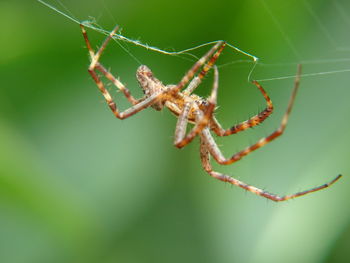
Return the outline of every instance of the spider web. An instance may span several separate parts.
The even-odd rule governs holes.
[[[164,55],[177,56],[194,62],[199,59],[199,57],[190,52],[207,46],[212,46],[222,40],[216,40],[197,45],[193,47],[187,48],[179,51],[162,49],[148,44],[135,39],[130,38],[118,32],[113,38],[117,44],[137,62],[137,63],[142,64],[140,60],[121,43],[122,42],[128,43],[146,49],[146,50],[156,52]],[[61,10],[57,7],[46,2],[41,0],[36,0],[39,2],[72,21],[78,24],[83,24],[87,28],[89,28],[107,36],[110,32],[99,25],[96,18],[92,17],[88,20],[81,21],[75,17],[72,13],[60,0],[56,0],[56,2],[65,12]],[[229,43],[226,43],[226,46],[234,51],[246,56],[250,60],[237,61],[233,61],[224,65],[219,66],[222,67],[226,66],[230,64],[234,64],[242,62],[248,62],[253,63],[252,68],[248,76],[249,81],[255,66],[258,62],[259,58]],[[106,11],[115,23],[116,20],[105,5],[105,2],[101,1],[104,5]]]
[[[347,36],[346,31],[350,23],[350,19],[349,12],[345,11],[349,9],[348,2],[339,0],[330,1],[327,6],[328,10],[325,12],[326,18],[321,12],[323,11],[317,11],[308,0],[299,1],[300,8],[308,19],[311,26],[316,33],[314,33],[322,44],[324,50],[320,50],[312,58],[307,54],[302,54],[295,43],[296,41],[289,36],[289,30],[284,24],[280,22],[280,18],[277,11],[275,12],[272,10],[267,0],[260,0],[266,12],[271,18],[275,27],[284,41],[296,58],[296,62],[288,63],[283,63],[267,64],[261,63],[260,66],[270,67],[268,66],[282,67],[296,64],[297,63],[310,66],[315,65],[326,65],[330,67],[334,67],[334,65],[338,65],[342,68],[338,69],[321,70],[310,73],[304,73],[301,77],[310,77],[333,74],[345,73],[350,71],[349,67],[350,57],[345,55],[349,49],[350,39],[343,36]],[[280,76],[258,79],[259,82],[294,78],[294,74],[287,76]],[[319,45],[319,43],[315,41],[314,45]],[[335,32],[334,28],[338,29]]]
[[[270,62],[268,56],[265,56],[261,59],[254,55],[230,43],[226,44],[230,49],[246,57],[246,59],[239,59],[235,58],[218,65],[219,68],[224,68],[239,64],[251,64],[247,77],[248,81],[255,79],[261,82],[288,79],[293,79],[295,75],[294,69],[296,64],[308,65],[308,68],[317,69],[310,72],[304,72],[301,77],[314,77],[323,75],[338,74],[350,72],[350,57],[345,56],[350,49],[350,40],[346,38],[347,27],[350,26],[350,17],[346,1],[336,0],[329,3],[328,21],[333,18],[338,18],[333,22],[337,23],[338,32],[332,32],[332,28],[321,13],[321,11],[316,10],[308,0],[303,0],[299,1],[299,8],[308,16],[310,25],[318,32],[318,36],[321,42],[326,43],[327,48],[310,58],[301,51],[283,19],[280,10],[274,10],[269,0],[260,0],[262,11],[265,15],[265,19],[270,19],[269,25],[274,33],[273,37],[283,39],[282,43],[289,48],[289,52],[294,55],[293,61],[289,58],[282,57],[280,61],[276,62]],[[207,46],[211,46],[220,40],[206,42],[192,47],[177,51],[174,49],[163,49],[126,36],[119,31],[114,37],[115,42],[134,60],[139,64],[143,64],[141,61],[125,44],[129,44],[143,48],[149,51],[171,56],[176,56],[185,60],[196,61],[200,56],[192,52]],[[108,35],[110,31],[105,29],[97,22],[100,18],[96,18],[92,17],[88,20],[79,20],[62,1],[58,0],[51,1],[52,3],[41,0],[36,0],[77,24],[81,23],[86,27],[98,32],[104,35]],[[264,74],[260,77],[253,76],[257,68],[283,68],[293,68],[290,75],[280,75],[268,76]],[[116,20],[104,0],[101,0],[102,10],[101,16],[107,16],[116,24]],[[311,65],[325,66],[327,67],[316,67]],[[322,53],[323,59],[318,55]]]

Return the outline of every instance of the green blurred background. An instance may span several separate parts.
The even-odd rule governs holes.
[[[319,185],[343,172],[344,178],[329,189],[294,200],[277,204],[210,178],[200,166],[198,139],[180,151],[171,144],[176,120],[168,111],[158,112],[148,109],[123,122],[114,118],[87,72],[88,54],[78,25],[35,1],[1,0],[0,5],[0,75],[1,79],[0,100],[0,263],[74,262],[349,262],[350,230],[349,154],[350,72],[305,76],[286,132],[280,139],[231,166],[214,166],[217,170],[237,177],[246,182],[283,195]],[[217,139],[225,154],[230,155],[269,133],[277,127],[286,107],[291,91],[297,63],[302,63],[305,74],[331,72],[350,69],[350,4],[347,0],[271,1],[208,1],[113,0],[75,1],[61,1],[66,8],[53,0],[51,4],[83,21],[93,16],[103,28],[110,30],[117,23],[121,25],[124,35],[164,49],[180,50],[221,38],[261,59],[253,73],[251,79],[275,79],[262,82],[275,104],[275,114],[262,126],[238,135]],[[253,64],[246,61],[250,59],[227,48],[217,64],[244,61],[220,67],[220,81],[218,117],[225,127],[246,119],[264,108],[263,97],[247,80]],[[137,97],[142,95],[135,78],[138,60],[149,66],[163,83],[176,83],[192,63],[187,56],[175,57],[163,55],[122,43],[127,52],[114,42],[109,45],[102,59],[103,64],[124,82]],[[89,29],[89,35],[94,47],[100,44],[104,36]],[[212,79],[210,75],[198,91],[203,96],[209,93]],[[209,48],[205,47],[192,52],[199,57]],[[117,99],[124,109],[127,105],[119,93]]]

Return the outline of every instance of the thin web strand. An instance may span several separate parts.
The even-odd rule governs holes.
[[[288,36],[284,30],[282,26],[276,18],[267,4],[265,0],[260,0],[266,10],[273,21],[277,28],[280,32],[282,36],[285,40],[290,48],[298,59],[301,60],[301,56],[295,47],[291,40]]]
[[[334,4],[337,11],[345,22],[350,26],[350,18],[349,14],[344,10],[346,10],[343,5],[338,2],[340,1],[335,1],[337,0],[333,1],[333,5]]]
[[[334,0],[333,3],[337,12],[342,19],[347,25],[348,27],[350,24],[350,17],[348,13],[348,12],[344,11],[347,9],[343,6],[344,5],[339,3],[339,0]],[[337,47],[337,51],[344,52],[348,52],[350,49],[350,48],[346,47]]]
[[[56,0],[61,7],[73,18],[76,19],[76,15],[75,17],[74,14],[61,2],[63,1],[57,0]]]
[[[110,10],[107,5],[105,1],[106,0],[101,0],[103,4],[103,7],[104,9],[112,20],[114,24],[118,24],[115,17],[113,15],[110,11]]]
[[[265,67],[274,66],[284,66],[302,64],[309,64],[332,63],[345,62],[350,61],[350,58],[331,59],[315,60],[300,60],[299,62],[287,63],[269,64],[260,62],[259,58],[244,51],[228,43],[227,46],[232,49],[242,54],[251,58],[253,60],[242,60],[234,61],[217,66],[221,68],[240,63],[254,63],[248,75],[248,81],[250,81],[253,73],[257,65]],[[119,40],[156,52],[167,55],[175,56],[186,55],[198,61],[198,57],[189,52],[209,45],[213,45],[221,40],[209,42],[179,51],[166,51],[143,43],[138,40],[134,40],[126,37],[121,34],[116,34],[113,39],[116,43],[138,63],[142,64]],[[68,11],[71,15],[69,15],[42,0],[37,0],[37,1],[61,15],[78,24],[82,24],[86,27],[103,34],[107,35],[111,32],[105,30],[96,23],[93,18],[89,21],[80,21],[77,19]],[[266,9],[276,24],[281,33],[286,39],[286,40],[297,56],[299,56],[293,44],[289,41],[287,36],[281,27],[264,0],[260,0],[264,5]],[[338,70],[305,74],[301,76],[307,77],[332,74],[345,73],[350,71],[350,69],[345,69],[341,70]],[[260,82],[295,78],[295,75],[291,75],[285,76],[256,80]],[[60,4],[64,9],[68,9],[64,5]],[[180,57],[184,59],[193,61],[188,58]],[[344,47],[344,51],[349,50]]]
[[[301,74],[300,78],[301,77],[309,77],[323,75],[333,74],[340,73],[350,72],[350,69],[342,69],[344,70],[339,70],[323,72],[309,73],[305,74]],[[286,76],[271,78],[263,79],[259,79],[255,81],[261,82],[264,82],[277,80],[290,79],[295,79],[295,75],[289,75],[291,76]]]
[[[330,33],[322,22],[322,21],[313,9],[309,3],[305,0],[303,2],[304,6],[311,16],[315,20],[318,25],[320,29],[328,40],[331,45],[332,45],[334,49],[337,49],[338,45],[337,44],[333,38]]]
[[[223,40],[212,41],[179,51],[169,51],[163,50],[157,47],[146,44],[138,40],[131,39],[122,35],[118,33],[113,36],[113,38],[118,44],[118,40],[120,40],[146,49],[152,51],[167,55],[176,56],[185,54],[197,59],[197,57],[189,52],[203,47],[215,44]],[[105,35],[109,35],[109,31],[105,30],[99,26],[93,21],[80,21],[74,17],[63,12],[57,8],[49,4],[42,0],[36,0],[51,9],[67,18],[75,23],[79,24],[83,24],[87,28],[89,28]],[[248,76],[249,81],[251,76],[256,63],[258,62],[258,57],[250,54],[240,49],[229,43],[226,45],[233,50],[246,56],[251,58],[255,63],[251,71]],[[141,64],[141,62],[134,56],[123,46],[119,43],[123,50],[129,54],[134,59]]]

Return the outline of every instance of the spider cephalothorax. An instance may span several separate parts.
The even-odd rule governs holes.
[[[203,168],[211,176],[217,179],[240,187],[258,195],[276,201],[284,201],[326,188],[338,180],[342,176],[339,175],[329,183],[304,191],[281,197],[245,183],[232,177],[212,170],[210,155],[220,164],[224,165],[231,164],[282,135],[286,127],[299,85],[301,72],[301,66],[299,65],[292,94],[286,111],[284,115],[279,128],[268,136],[261,139],[255,143],[227,158],[222,153],[210,132],[214,132],[218,136],[226,136],[234,134],[255,126],[263,122],[273,111],[272,101],[259,83],[255,81],[252,82],[260,91],[266,102],[266,108],[261,112],[248,120],[233,126],[227,129],[223,129],[215,117],[215,111],[218,86],[218,70],[215,63],[225,46],[225,42],[219,41],[201,58],[191,68],[182,78],[177,85],[163,85],[161,81],[154,77],[153,73],[147,66],[143,65],[138,68],[136,76],[140,86],[144,92],[144,97],[136,100],[126,87],[105,68],[99,61],[100,56],[108,43],[116,32],[118,27],[114,28],[96,53],[92,48],[83,25],[81,27],[90,56],[91,62],[88,70],[115,116],[120,119],[125,119],[148,107],[152,107],[157,110],[161,110],[165,105],[178,119],[175,131],[174,145],[179,148],[183,147],[189,143],[198,135],[200,139],[200,155]],[[132,106],[124,111],[120,112],[116,104],[102,82],[96,71],[100,72],[118,88],[125,96]],[[192,92],[200,85],[203,78],[212,68],[214,72],[214,79],[212,91],[208,98],[201,98]],[[188,122],[195,125],[186,135]]]

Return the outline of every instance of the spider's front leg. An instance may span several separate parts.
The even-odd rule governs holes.
[[[213,66],[223,50],[227,43],[223,41],[219,41],[203,56],[199,59],[183,77],[179,83],[178,83],[174,89],[175,91],[179,91],[183,88],[190,82],[184,93],[188,95],[190,94],[198,87],[202,80]],[[202,68],[201,72],[194,78],[195,74]]]
[[[82,24],[80,25],[82,32],[87,47],[89,51],[91,62],[89,66],[88,71],[94,80],[98,88],[104,97],[108,105],[112,111],[115,116],[120,119],[124,119],[131,116],[153,104],[163,93],[154,94],[146,99],[142,98],[138,100],[133,97],[128,89],[106,69],[98,62],[101,56],[108,43],[112,38],[115,34],[118,29],[117,25],[106,38],[101,46],[96,53],[92,48],[86,32],[85,28]],[[119,111],[116,104],[107,89],[105,88],[103,83],[98,75],[95,71],[96,69],[99,71],[108,79],[120,90],[121,90],[127,99],[133,106],[129,108],[122,112]]]

